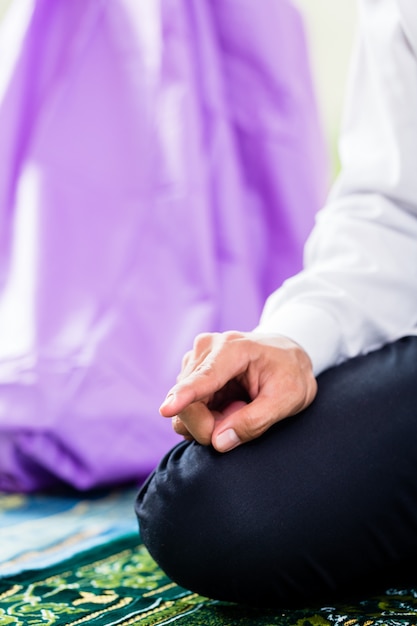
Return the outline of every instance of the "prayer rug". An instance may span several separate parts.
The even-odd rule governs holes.
[[[40,494],[0,493],[0,577],[14,575],[28,569],[37,569],[61,562],[77,553],[120,537],[137,532],[138,526],[134,511],[134,503],[137,487],[124,488],[126,489],[100,490],[82,495],[73,492]]]
[[[176,585],[165,576],[152,559],[136,534],[95,547],[48,568],[23,572],[0,580],[0,624],[6,626],[161,626],[171,624],[178,626],[200,625],[205,626],[377,626],[417,625],[417,590],[389,590],[385,595],[347,606],[329,606],[318,609],[290,610],[261,610],[206,599]]]

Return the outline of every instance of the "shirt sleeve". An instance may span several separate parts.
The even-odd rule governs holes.
[[[306,245],[304,271],[284,283],[267,301],[256,333],[282,333],[298,342],[310,354],[316,374],[351,357],[368,352],[408,334],[417,334],[417,7],[414,0],[362,0],[360,4],[360,24],[348,92],[348,98],[340,143],[341,173],[324,208],[318,214],[315,227]]]

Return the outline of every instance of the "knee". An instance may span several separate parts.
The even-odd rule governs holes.
[[[229,599],[227,590],[222,597],[222,586],[218,584],[219,576],[228,560],[230,534],[233,526],[230,516],[230,502],[225,501],[224,486],[220,480],[216,460],[217,453],[212,449],[193,443],[182,443],[168,454],[141,490],[136,501],[136,511],[139,521],[141,537],[149,552],[168,576],[178,584],[202,595],[222,599]]]
[[[211,448],[192,443],[182,443],[167,455],[139,493],[136,505],[142,539],[152,556],[169,577],[178,584],[203,596],[245,604],[266,605],[289,601],[292,583],[291,572],[286,566],[293,558],[293,542],[287,538],[294,533],[289,523],[286,531],[275,514],[269,515],[271,500],[271,485],[265,484],[260,487],[258,480],[249,478],[258,474],[259,467],[248,468],[245,447],[223,456]]]

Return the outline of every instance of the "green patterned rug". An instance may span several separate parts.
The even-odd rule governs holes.
[[[128,626],[132,625],[151,626],[174,624],[178,626],[198,625],[207,626],[323,626],[327,625],[348,626],[393,626],[417,624],[417,591],[390,590],[385,595],[352,605],[288,611],[259,610],[210,600],[192,593],[172,583],[158,567],[135,534],[79,554],[59,564],[45,569],[26,572],[0,580],[0,624],[6,626]]]

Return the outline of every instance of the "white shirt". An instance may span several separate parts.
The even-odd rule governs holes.
[[[354,57],[340,147],[342,170],[325,207],[319,212],[316,225],[307,243],[305,254],[305,270],[289,280],[267,300],[257,331],[281,333],[297,341],[310,354],[316,374],[351,357],[368,352],[403,336],[417,334],[417,0],[361,0],[359,38]]]

